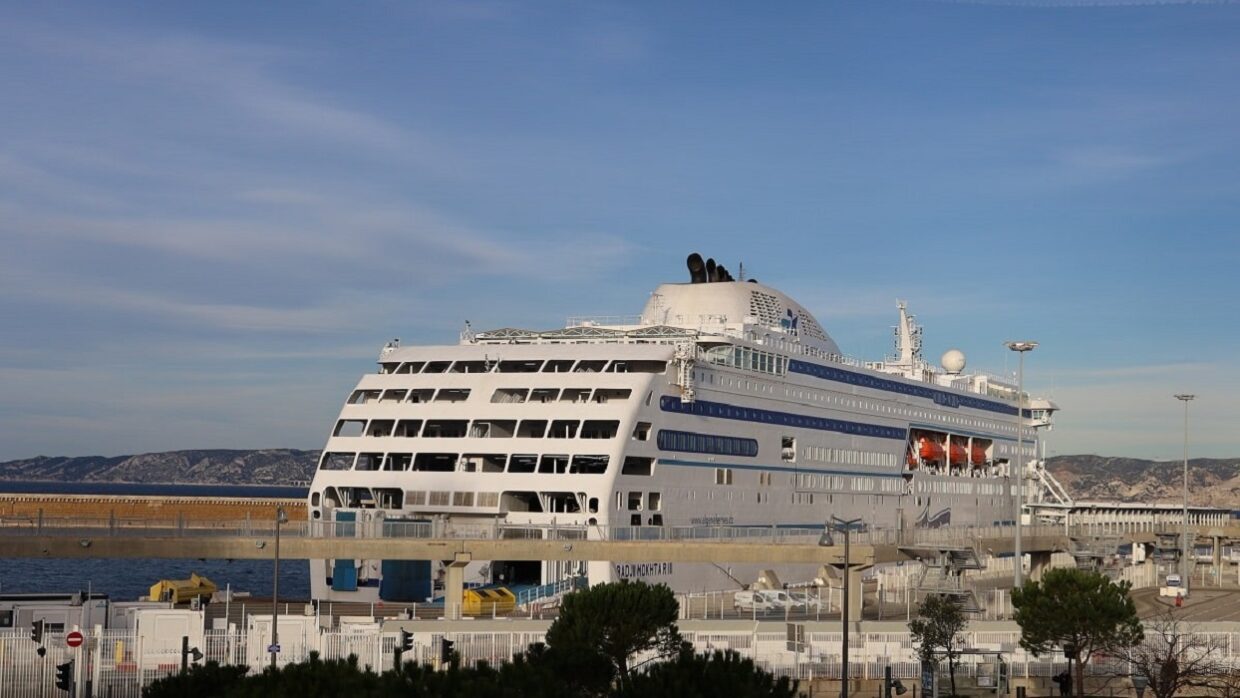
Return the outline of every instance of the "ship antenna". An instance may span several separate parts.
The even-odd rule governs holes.
[[[743,261],[738,263],[738,280],[743,283],[745,280]]]

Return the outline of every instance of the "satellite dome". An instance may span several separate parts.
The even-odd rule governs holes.
[[[957,349],[948,349],[942,356],[940,361],[941,365],[948,374],[958,374],[962,372],[966,365],[966,358],[963,352]]]

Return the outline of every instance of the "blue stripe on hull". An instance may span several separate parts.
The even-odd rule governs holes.
[[[918,385],[868,375],[794,359],[789,359],[787,372],[807,375],[822,379],[863,387],[928,399],[938,405],[955,408],[966,407],[994,412],[1013,416],[1017,415],[1017,408],[1007,404]]]
[[[663,396],[660,400],[661,411],[741,421],[829,431],[854,435],[900,440],[907,440],[907,430],[902,428],[803,415],[700,400],[686,403],[674,396]]]

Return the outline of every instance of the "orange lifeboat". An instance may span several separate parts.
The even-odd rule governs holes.
[[[953,442],[950,447],[950,463],[953,465],[963,465],[966,460],[966,448],[961,444]]]
[[[971,450],[971,464],[977,466],[984,465],[986,460],[985,447],[979,443],[974,443]]]
[[[927,437],[923,436],[918,439],[918,453],[923,461],[941,461],[945,454],[942,445]]]

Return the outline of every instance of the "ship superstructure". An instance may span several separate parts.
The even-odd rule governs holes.
[[[1009,464],[1016,461],[1018,395],[1012,382],[965,371],[964,354],[951,349],[936,368],[921,357],[921,330],[900,302],[894,354],[883,361],[864,363],[846,357],[814,317],[784,293],[755,281],[734,280],[726,269],[692,254],[689,283],[665,283],[654,291],[639,317],[572,318],[563,329],[465,331],[455,346],[384,346],[376,373],[363,376],[343,407],[323,453],[309,496],[310,519],[341,527],[423,525],[438,527],[546,526],[605,538],[632,526],[631,536],[663,529],[701,529],[703,535],[752,526],[813,529],[832,517],[862,518],[871,529],[993,524],[1015,520]],[[723,589],[754,581],[758,567],[735,566],[498,561],[472,567],[469,581],[515,585],[548,583],[583,574],[593,583],[627,577],[666,582],[678,590]],[[312,562],[312,589],[317,599],[421,601],[430,596],[439,561],[335,560]],[[1046,400],[1025,398],[1025,461],[1034,459],[1036,427],[1048,426],[1056,405]]]

